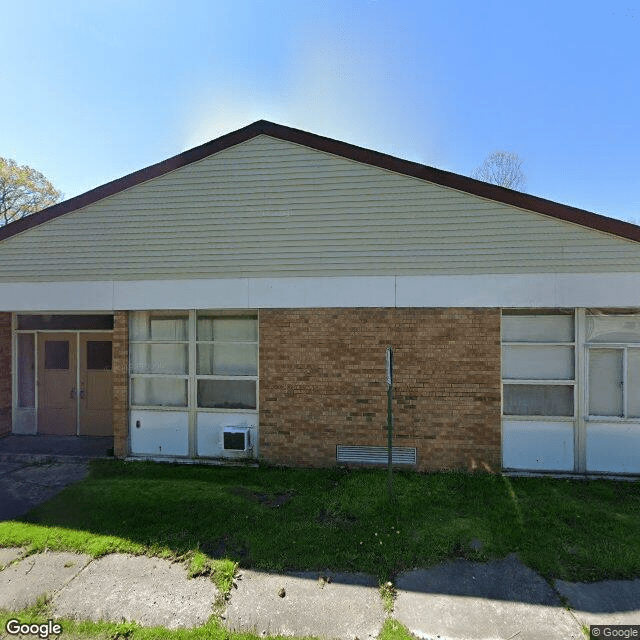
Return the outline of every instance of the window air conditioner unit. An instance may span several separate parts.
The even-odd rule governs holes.
[[[251,427],[225,426],[223,436],[223,447],[225,451],[248,451],[251,447]]]

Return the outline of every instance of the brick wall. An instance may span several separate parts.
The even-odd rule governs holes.
[[[0,315],[0,437],[4,436],[10,433],[12,428],[12,385],[11,374],[12,368],[11,364],[12,356],[11,339],[12,335],[11,328],[11,313],[4,313],[3,311]]]
[[[259,315],[260,337],[260,454],[266,461],[278,464],[313,466],[335,466],[337,444],[386,446],[385,348],[390,345],[394,348],[395,418],[395,446],[417,447],[418,471],[458,468],[496,470],[500,468],[500,365],[500,309],[407,309],[357,309],[261,310]]]
[[[129,366],[128,343],[128,311],[116,311],[114,315],[113,350],[112,374],[113,394],[113,416],[114,450],[115,456],[122,458],[127,456],[129,452],[129,444],[128,431],[129,425],[128,402],[128,370]]]

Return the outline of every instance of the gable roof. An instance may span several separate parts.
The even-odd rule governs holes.
[[[103,185],[0,228],[0,241],[118,193],[261,135],[266,135],[400,174],[413,177],[501,203],[538,213],[631,240],[640,242],[640,226],[470,178],[308,132],[263,120],[259,120],[247,126]]]

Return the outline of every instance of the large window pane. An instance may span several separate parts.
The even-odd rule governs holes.
[[[640,349],[630,348],[627,352],[628,361],[627,364],[627,385],[628,417],[640,417]]]
[[[504,345],[502,352],[502,376],[506,379],[541,379],[558,380],[563,379],[570,380],[574,379],[574,352],[573,347],[563,346],[526,346]]]
[[[245,342],[253,342],[257,341],[257,321],[253,318],[215,318],[204,316],[199,316],[197,324],[197,339],[201,341]]]
[[[130,369],[132,373],[173,374],[188,374],[188,344],[164,344],[160,343],[150,344],[134,344],[130,345]]]
[[[25,408],[35,408],[35,367],[34,334],[18,334],[17,338],[18,346],[18,407]]]
[[[200,344],[198,348],[198,374],[205,375],[257,376],[257,344]]]
[[[178,378],[132,378],[132,405],[139,406],[187,406],[187,380]]]
[[[573,315],[502,315],[502,341],[507,342],[572,342],[574,338]]]
[[[135,312],[131,314],[131,340],[182,340],[186,341],[188,338],[188,313],[180,313],[162,314],[151,312]]]
[[[573,416],[573,385],[509,385],[505,384],[503,390],[503,411],[505,415],[548,416]]]
[[[256,383],[252,381],[222,380],[198,380],[198,407],[207,408],[236,409],[256,409]]]
[[[623,349],[591,349],[589,353],[589,414],[596,416],[623,416],[623,391],[622,387],[623,365]]]

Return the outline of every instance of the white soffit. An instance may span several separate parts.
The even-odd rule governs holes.
[[[550,307],[640,307],[640,273],[614,273],[610,274],[557,274],[426,276],[388,276],[214,279],[30,283],[0,284],[0,311],[78,311],[211,308],[216,309],[392,307],[503,307],[527,308]]]

